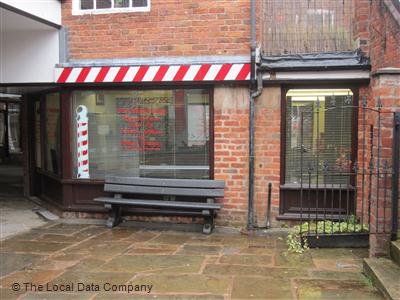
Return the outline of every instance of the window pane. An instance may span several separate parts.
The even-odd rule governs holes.
[[[20,104],[14,103],[9,103],[8,106],[8,125],[9,147],[9,152],[12,153],[20,153],[21,151],[20,138]]]
[[[155,91],[78,91],[74,93],[74,112],[80,104],[88,110],[88,138],[89,168],[90,178],[102,178],[106,175],[181,178],[209,178],[209,159],[208,155],[209,141],[209,108],[208,92],[203,90],[159,90]],[[74,173],[78,177],[78,169],[79,151],[74,146]],[[77,145],[77,125],[75,124],[73,135],[75,139],[74,145]]]
[[[132,7],[147,7],[148,3],[148,1],[146,0],[132,0]]]
[[[111,8],[111,0],[96,0],[96,8],[98,9],[102,9]]]
[[[45,170],[52,172],[56,174],[60,174],[61,158],[61,147],[60,124],[60,101],[59,94],[52,94],[46,95],[45,104],[45,114],[46,118],[45,131],[45,137],[46,141],[45,146],[45,153],[46,157],[45,162]]]
[[[34,105],[35,113],[34,117],[35,119],[35,153],[36,163],[36,167],[40,168],[42,167],[41,152],[41,129],[40,110],[40,101],[35,101],[35,107]]]
[[[309,183],[308,171],[311,167],[312,178],[310,183],[316,183],[317,179],[319,183],[348,184],[349,177],[342,174],[348,172],[349,163],[351,159],[352,111],[352,95],[350,90],[290,90],[287,95],[286,141],[285,183],[289,183],[300,184],[301,181]],[[322,171],[323,166],[327,166],[329,170],[329,176],[324,176]],[[316,174],[318,169],[318,178]]]
[[[114,0],[114,7],[118,8],[129,7],[129,0]]]
[[[93,0],[81,0],[81,9],[83,10],[88,9],[92,9],[94,8],[93,3],[94,3]]]

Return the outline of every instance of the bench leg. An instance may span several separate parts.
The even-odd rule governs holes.
[[[214,211],[206,210],[205,209],[202,213],[204,217],[203,232],[203,234],[211,234],[212,231],[214,227]]]
[[[106,223],[106,225],[108,228],[112,228],[116,226],[121,223],[122,220],[121,215],[121,206],[115,205],[105,205],[105,207],[109,209],[109,217]]]

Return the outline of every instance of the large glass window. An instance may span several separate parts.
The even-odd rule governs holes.
[[[45,170],[59,175],[61,170],[61,136],[60,132],[61,127],[60,118],[60,97],[58,93],[53,93],[45,96],[45,159]]]
[[[84,178],[101,179],[108,175],[175,178],[209,178],[209,90],[194,89],[187,90],[109,91],[74,91],[73,96],[73,117],[74,123],[72,137],[73,135],[74,163],[73,174],[75,178]]]
[[[318,180],[319,184],[330,183],[335,184],[348,183],[349,177],[345,175],[349,170],[351,160],[352,138],[353,95],[351,90],[341,89],[322,90],[318,89],[310,90],[289,90],[286,96],[287,106],[286,117],[285,184],[298,184],[302,181],[308,183],[308,172],[313,173],[311,180],[313,184]],[[329,176],[324,176],[323,169],[329,170]]]

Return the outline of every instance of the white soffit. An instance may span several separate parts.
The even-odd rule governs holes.
[[[0,2],[37,17],[56,24],[61,25],[61,2],[58,0],[1,0]]]

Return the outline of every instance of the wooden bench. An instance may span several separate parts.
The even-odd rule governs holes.
[[[223,197],[225,184],[224,181],[218,180],[169,179],[156,178],[122,177],[111,176],[106,177],[104,191],[114,193],[114,197],[103,197],[95,198],[94,201],[104,203],[105,208],[109,210],[110,215],[106,225],[110,228],[116,226],[122,221],[121,214],[123,206],[132,206],[144,208],[170,210],[181,213],[191,215],[195,214],[204,217],[203,233],[208,234],[212,232],[214,225],[214,217],[217,211],[222,208],[222,204],[215,203],[215,198]],[[161,199],[151,199],[157,197]],[[133,197],[127,196],[128,195],[133,195]],[[180,198],[178,202],[176,198]]]

